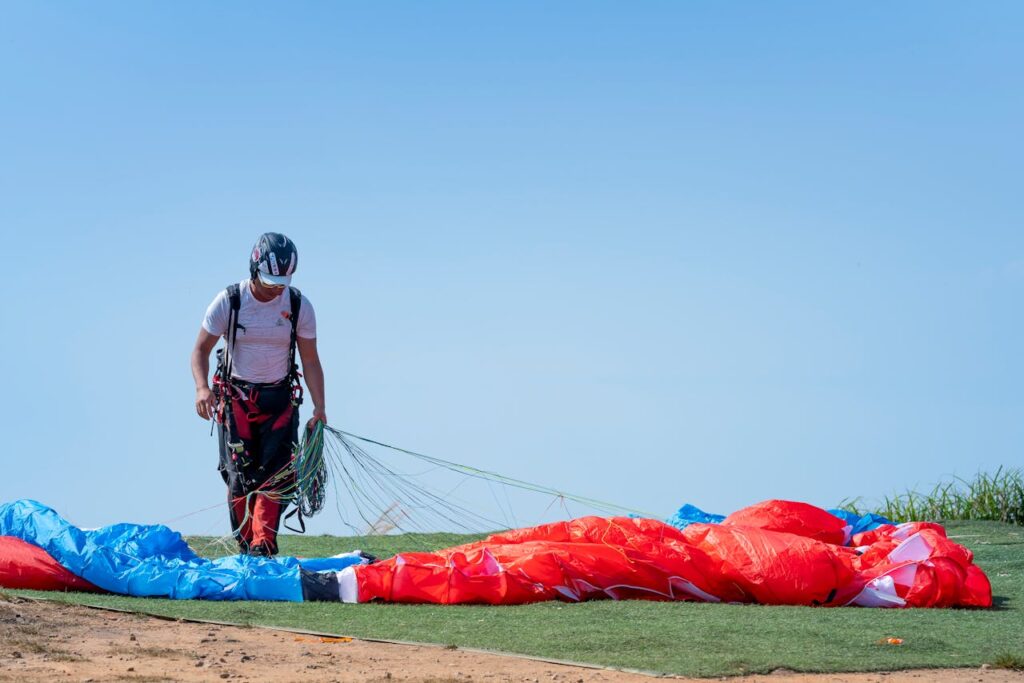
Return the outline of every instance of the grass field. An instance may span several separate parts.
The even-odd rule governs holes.
[[[24,595],[175,617],[294,628],[363,637],[415,641],[494,650],[649,671],[697,676],[712,676],[767,672],[780,667],[807,672],[865,671],[928,667],[962,667],[1024,659],[1024,530],[1020,526],[976,521],[947,523],[948,533],[975,552],[977,561],[992,581],[997,606],[991,610],[888,610],[750,606],[679,603],[628,602],[548,603],[516,607],[367,605],[324,603],[225,603],[144,599],[101,595],[16,592]],[[440,548],[470,537],[438,535],[359,538],[286,536],[282,541],[282,553],[309,556],[331,554],[356,548],[383,555],[409,549]],[[902,637],[903,645],[879,644],[887,637]],[[192,539],[198,551],[208,546],[200,539]]]

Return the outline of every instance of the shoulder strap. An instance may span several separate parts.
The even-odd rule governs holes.
[[[234,283],[226,288],[227,293],[230,304],[230,310],[225,347],[225,353],[226,359],[225,366],[225,380],[230,381],[233,362],[233,350],[236,339],[239,326],[238,320],[240,307],[240,287],[238,283]]]
[[[302,297],[300,290],[293,287],[289,287],[291,311],[290,319],[291,325],[291,333],[289,359],[289,371],[291,379],[297,382],[298,378],[298,367],[296,363],[297,329]]]
[[[240,308],[240,286],[237,282],[228,286],[226,289],[229,299],[232,313],[237,313]]]

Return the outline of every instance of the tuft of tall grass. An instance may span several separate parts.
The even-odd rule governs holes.
[[[1001,653],[995,660],[993,664],[995,668],[1006,669],[1016,671],[1024,671],[1024,656],[1011,653]]]
[[[924,493],[911,490],[885,497],[881,504],[867,504],[861,497],[840,502],[840,507],[858,514],[873,512],[896,521],[983,520],[989,520],[1020,525],[1024,525],[1024,469],[999,467],[993,475],[981,471],[970,480],[959,477],[936,484],[930,492]]]

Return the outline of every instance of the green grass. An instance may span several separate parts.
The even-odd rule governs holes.
[[[934,485],[930,492],[909,491],[885,497],[880,504],[870,504],[859,498],[845,501],[839,506],[859,514],[874,512],[896,521],[920,520],[942,521],[947,520],[988,520],[1020,525],[1024,525],[1024,469],[1000,467],[994,474],[980,472],[969,480],[957,477]]]
[[[553,602],[511,607],[296,603],[173,601],[86,594],[17,593],[78,603],[117,608],[177,618],[206,619],[254,625],[268,625],[363,637],[414,641],[488,649],[611,666],[693,676],[713,676],[768,672],[779,667],[808,672],[866,671],[929,667],[963,667],[994,663],[1002,656],[1011,664],[1024,641],[1024,529],[995,522],[954,522],[947,525],[949,534],[972,549],[993,584],[997,607],[991,610],[880,610],[849,608],[817,608],[604,601],[575,604]],[[357,548],[385,555],[401,550],[422,549],[428,542],[440,547],[468,538],[448,535],[433,536],[355,538],[283,536],[282,552],[309,556],[330,554]],[[903,646],[879,645],[887,637],[903,638]]]

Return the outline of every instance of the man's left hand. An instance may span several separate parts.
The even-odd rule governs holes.
[[[320,408],[314,408],[313,414],[307,423],[307,429],[313,429],[317,422],[321,422],[325,427],[328,423],[327,417],[324,410]]]

